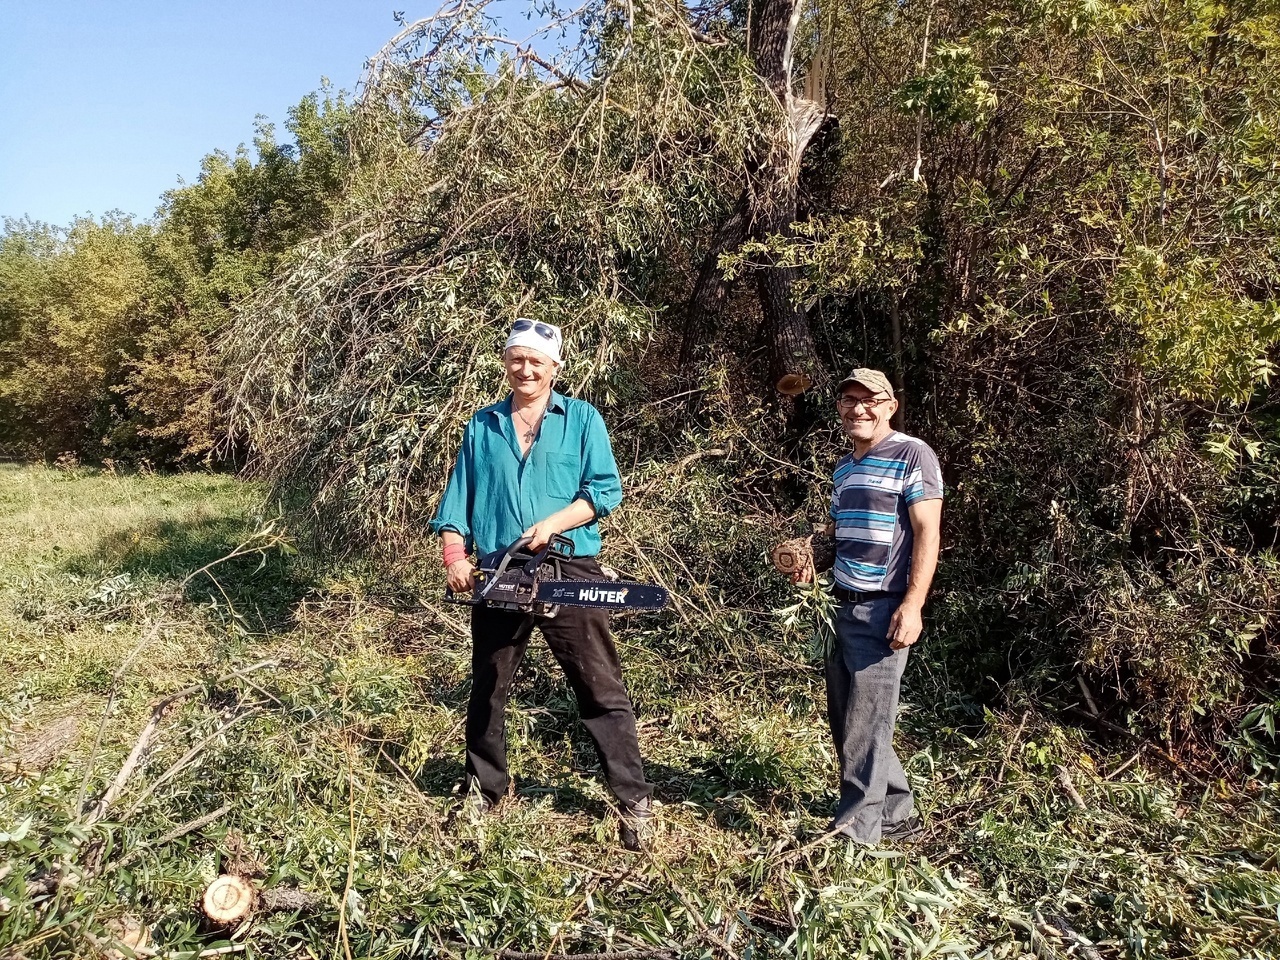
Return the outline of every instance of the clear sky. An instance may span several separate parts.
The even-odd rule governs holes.
[[[152,216],[164,191],[197,177],[200,158],[218,148],[229,152],[252,141],[255,116],[264,115],[281,130],[289,108],[328,77],[334,87],[353,91],[367,59],[399,31],[392,12],[401,10],[409,21],[435,13],[439,0],[0,0],[0,217],[24,217],[64,225],[75,216],[118,209],[143,219]],[[525,4],[506,2],[504,12],[525,9]]]

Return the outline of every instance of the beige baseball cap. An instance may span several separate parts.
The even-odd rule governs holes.
[[[841,396],[846,387],[854,383],[860,384],[876,393],[884,392],[888,394],[890,398],[896,399],[893,387],[885,374],[881,371],[869,368],[854,368],[851,373],[840,382],[836,389],[836,395]]]

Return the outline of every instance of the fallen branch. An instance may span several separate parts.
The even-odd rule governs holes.
[[[1141,749],[1136,752],[1127,760],[1121,764],[1114,770],[1103,778],[1105,780],[1110,780],[1124,772],[1134,765],[1141,757]]]
[[[178,694],[161,701],[152,711],[151,716],[139,735],[132,749],[114,779],[101,798],[83,818],[86,825],[99,821],[123,791],[134,771],[151,748],[163,716],[182,694]]]
[[[125,953],[108,941],[82,928],[79,933],[104,956],[122,958],[128,956],[135,957],[156,958],[156,960],[195,960],[208,957],[222,956],[242,952],[247,948],[247,944],[241,943],[200,950],[165,950],[140,944],[136,946],[124,944],[129,953]]]
[[[85,763],[85,772],[78,790],[74,809],[81,815],[84,814],[89,782],[111,712],[122,681],[135,656],[153,639],[160,629],[159,623],[153,623],[138,643],[121,664],[113,677],[107,700],[97,732]]]
[[[220,818],[232,809],[233,804],[229,802],[215,810],[178,827],[162,836],[153,842],[136,847],[119,860],[107,866],[103,872],[105,874],[124,867],[138,860],[149,849],[163,846],[177,839],[202,829]]]
[[[1091,713],[1095,717],[1099,717],[1101,713],[1093,696],[1083,677],[1079,675],[1076,676],[1077,683],[1083,695]]]
[[[1128,738],[1130,741],[1151,749],[1182,774],[1201,786],[1205,786],[1206,782],[1203,778],[1187,768],[1184,764],[1171,754],[1159,746],[1143,739],[1125,728],[1101,716],[1094,715],[1076,705],[1070,705],[1066,709],[1091,720],[1108,730]]]
[[[631,498],[637,498],[646,494],[658,484],[678,476],[691,464],[699,460],[711,457],[722,457],[731,455],[733,451],[732,444],[723,448],[709,448],[697,451],[686,456],[670,465],[665,465],[661,473],[640,486],[632,490],[630,494]]]
[[[256,709],[232,717],[211,734],[193,746],[146,788],[125,814],[126,819],[138,812],[142,805],[158,788],[178,774],[197,756],[212,743],[223,735],[233,726],[243,720],[258,715],[264,711]]]
[[[83,823],[92,824],[100,820],[123,791],[128,781],[152,746],[161,720],[169,708],[181,700],[205,689],[207,684],[203,682],[193,684],[166,697],[154,706],[150,717],[140,733],[133,748],[105,793],[89,811],[85,811],[82,798],[79,804]],[[278,661],[267,660],[215,677],[213,684],[244,676],[261,669],[278,666]],[[90,754],[82,789],[90,777],[93,760],[101,734],[100,727],[99,738]],[[103,727],[105,727],[107,711],[104,711]]]
[[[1055,767],[1058,777],[1059,783],[1078,809],[1083,810],[1087,810],[1088,806],[1076,788],[1066,767],[1058,763]]]
[[[1030,710],[1024,711],[1024,713],[1017,729],[1006,750],[999,769],[996,775],[996,783],[1002,783],[1006,769],[1014,750],[1018,744],[1027,722],[1031,714]]]
[[[1102,960],[1102,957],[1093,942],[1076,931],[1063,916],[1052,914],[1041,916],[1037,910],[1036,921],[1036,928],[1043,935],[1049,935],[1070,943],[1079,948],[1079,953],[1087,960]]]
[[[1016,914],[1011,913],[1000,915],[1009,925],[1023,930],[1027,933],[1030,946],[1033,953],[1041,960],[1057,960],[1057,952],[1051,949],[1045,937],[1038,928],[1038,924]]]

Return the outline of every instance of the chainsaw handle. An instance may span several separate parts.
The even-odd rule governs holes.
[[[554,534],[543,549],[532,556],[525,566],[524,575],[530,578],[534,578],[542,564],[550,560],[553,566],[553,575],[559,577],[559,561],[572,559],[574,552],[574,544],[572,540],[560,534]],[[514,551],[519,544],[527,542],[532,538],[524,537],[510,548]]]
[[[550,540],[547,547],[547,551],[550,555],[562,560],[572,560],[575,552],[575,546],[574,541],[567,537],[560,534],[555,534]]]
[[[533,554],[525,549],[532,540],[531,536],[525,535],[513,542],[503,553],[495,568],[491,571],[485,570],[487,581],[478,593],[467,599],[460,598],[447,587],[445,600],[472,605],[484,602],[495,584],[500,580],[510,564],[522,551],[530,556],[525,566],[529,576],[533,575],[546,559],[559,560],[573,559],[574,551],[574,544],[572,540],[557,533],[540,552]],[[559,568],[555,567],[557,577]]]
[[[518,539],[507,548],[489,580],[488,584],[482,589],[477,599],[482,600],[487,597],[488,593],[506,570],[512,560],[521,549],[531,542],[532,537],[527,535]]]

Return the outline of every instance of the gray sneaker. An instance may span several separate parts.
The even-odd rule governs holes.
[[[619,822],[620,841],[625,849],[632,851],[641,851],[652,838],[653,832],[653,800],[649,797],[645,797],[635,803],[622,806]]]
[[[446,817],[443,826],[451,830],[460,828],[464,824],[475,824],[482,820],[495,810],[496,805],[485,797],[477,789],[466,793],[459,797]]]
[[[882,839],[902,843],[910,843],[918,839],[923,832],[923,823],[919,815],[913,814],[884,828],[882,832]]]

